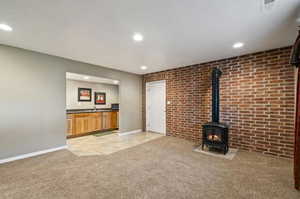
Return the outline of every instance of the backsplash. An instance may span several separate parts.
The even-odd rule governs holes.
[[[111,108],[111,104],[115,103],[119,103],[119,90],[118,85],[114,85],[99,83],[94,83],[67,79],[66,84],[66,109],[91,109],[95,107],[96,106],[96,108]],[[92,101],[90,102],[79,102],[78,99],[78,88],[91,88],[92,90]],[[94,93],[96,92],[102,92],[106,93],[106,103],[105,105],[95,105],[94,102]]]

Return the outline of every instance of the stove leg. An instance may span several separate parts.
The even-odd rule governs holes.
[[[224,155],[226,155],[228,153],[229,149],[229,147],[227,146],[225,146],[225,151]]]

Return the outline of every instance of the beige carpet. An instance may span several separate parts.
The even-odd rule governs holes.
[[[137,146],[108,155],[79,157],[66,150],[52,153],[33,158],[0,165],[0,199],[61,199],[65,198],[76,199],[119,199],[123,198],[138,199],[175,199],[179,198],[190,199],[261,199],[300,199],[300,193],[293,189],[292,162],[265,156],[259,154],[239,151],[236,157],[231,161],[201,154],[193,151],[193,144],[184,140],[168,137],[163,137]]]

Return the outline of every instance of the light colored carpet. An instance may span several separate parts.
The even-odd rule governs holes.
[[[79,157],[66,150],[56,152],[32,158],[0,165],[0,199],[7,199],[122,199],[200,199],[300,199],[300,193],[293,189],[292,161],[274,158],[254,153],[239,151],[237,156],[231,161],[213,157],[193,152],[193,143],[181,139],[169,137],[162,137],[140,145],[105,156],[89,156]]]

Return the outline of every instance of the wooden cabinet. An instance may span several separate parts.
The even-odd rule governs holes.
[[[90,115],[85,113],[81,113],[79,114],[75,114],[73,115],[74,125],[74,129],[73,134],[76,135],[84,133],[89,131],[90,128],[91,130],[91,125],[89,119],[90,119]]]
[[[97,128],[97,120],[99,120],[99,117],[97,113],[93,113],[95,114],[90,114],[87,119],[88,123],[87,128],[87,132],[92,132],[94,131],[101,130]]]
[[[103,122],[102,119],[103,115],[102,117],[102,112],[98,112],[100,113],[97,113],[96,120],[96,131],[99,131],[103,129],[103,126],[102,128],[103,124],[102,126]]]
[[[113,128],[117,129],[118,127],[118,112],[111,112],[111,128]]]
[[[118,128],[118,112],[113,112],[108,112],[86,113],[82,113],[68,114],[67,117],[67,136],[70,137],[74,137],[87,134],[98,131],[116,129]]]
[[[69,136],[73,134],[73,116],[72,115],[68,115],[67,120],[67,135]]]
[[[103,129],[111,129],[111,112],[103,112],[103,118],[102,116],[103,120],[102,118],[103,124]]]
[[[78,117],[74,119],[75,121],[74,120],[75,126],[74,133],[72,133],[76,135],[81,134],[87,131],[88,127],[87,129],[87,118],[83,117]]]

